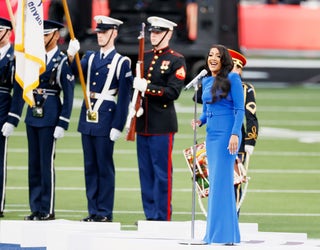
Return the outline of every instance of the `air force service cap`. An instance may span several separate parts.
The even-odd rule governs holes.
[[[169,30],[173,30],[173,28],[177,26],[177,24],[169,20],[159,17],[156,16],[152,16],[147,19],[151,26],[149,29],[149,31],[160,32]]]
[[[95,30],[96,32],[103,31],[111,29],[118,29],[118,27],[124,23],[120,20],[106,16],[100,15],[98,15],[94,17],[95,22],[96,20],[97,25]]]
[[[231,56],[234,63],[235,64],[242,68],[246,65],[246,60],[245,56],[238,52],[234,50],[230,49],[228,49],[229,53]]]
[[[44,25],[44,35],[49,34],[55,31],[59,30],[65,26],[63,24],[56,21],[50,20],[44,20],[43,27]]]
[[[4,18],[0,18],[0,30],[9,29],[7,30],[12,30],[12,26],[11,21]]]

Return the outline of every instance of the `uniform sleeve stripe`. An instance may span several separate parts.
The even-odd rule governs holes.
[[[8,115],[16,118],[20,121],[21,117],[20,116],[10,112],[9,111]]]
[[[68,119],[64,117],[60,116],[59,119],[68,123],[70,122],[70,119]]]

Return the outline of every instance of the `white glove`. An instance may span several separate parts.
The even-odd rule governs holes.
[[[245,145],[245,152],[250,155],[252,155],[254,150],[254,146],[250,145]]]
[[[74,57],[76,54],[80,49],[80,44],[78,40],[77,39],[73,39],[69,41],[68,49],[67,50],[67,54],[72,57]]]
[[[112,128],[110,132],[110,140],[115,141],[119,139],[121,135],[121,131],[117,129],[113,128]]]
[[[136,89],[141,92],[145,92],[145,91],[147,88],[147,82],[145,78],[139,78],[135,77],[133,83],[133,88]]]
[[[61,126],[57,126],[56,125],[55,130],[53,135],[55,139],[58,139],[64,137],[64,130],[65,132],[64,128],[60,127]]]
[[[7,122],[3,124],[1,131],[3,135],[3,136],[8,137],[12,135],[14,131],[14,127],[15,129],[14,125],[8,122]]]

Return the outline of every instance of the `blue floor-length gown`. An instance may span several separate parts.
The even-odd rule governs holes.
[[[231,134],[235,134],[239,136],[239,147],[241,140],[241,127],[244,117],[244,99],[241,81],[239,76],[234,73],[230,73],[228,77],[231,83],[230,91],[227,97],[219,100],[214,103],[207,103],[212,101],[211,87],[214,81],[214,77],[208,77],[203,80],[203,93],[202,97],[203,103],[203,112],[200,117],[202,124],[206,124],[206,145],[209,174],[209,181],[210,185],[208,201],[206,234],[203,240],[206,243],[221,243],[225,244],[230,243],[240,243],[240,234],[234,194],[233,176],[236,154],[232,155],[229,153],[228,146]]]

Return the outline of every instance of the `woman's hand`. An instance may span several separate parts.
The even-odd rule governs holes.
[[[229,142],[228,149],[231,155],[232,154],[236,154],[238,149],[239,141],[239,139],[237,135],[231,135]]]
[[[191,124],[193,130],[195,130],[195,128],[200,126],[201,125],[201,121],[200,120],[196,120],[192,119]]]

